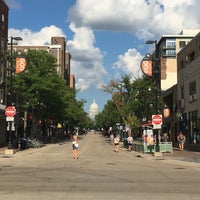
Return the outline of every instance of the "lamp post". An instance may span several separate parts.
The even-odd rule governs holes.
[[[159,108],[158,104],[159,100],[160,82],[160,68],[158,63],[159,61],[158,50],[157,45],[157,41],[155,40],[150,40],[146,41],[146,44],[154,44],[155,46],[155,48],[154,53],[152,57],[153,65],[153,77],[152,75],[154,82],[154,83],[156,86],[155,97],[156,95],[156,106],[155,104],[156,114],[160,113],[159,112]],[[159,146],[159,132],[157,128],[155,129],[154,130],[156,137],[156,147],[155,151],[158,152],[160,151]]]
[[[8,68],[9,74],[9,79],[10,79],[9,83],[9,87],[7,99],[7,106],[9,107],[13,107],[13,109],[15,109],[13,99],[13,90],[12,85],[14,68],[13,63],[13,45],[17,43],[13,43],[13,41],[20,41],[23,39],[20,37],[12,37],[11,35],[11,39],[10,43],[7,44],[10,45],[10,68]],[[15,131],[14,122],[14,117],[7,117],[6,121],[8,121],[8,124],[7,131],[9,131],[8,142],[8,149],[13,149],[14,144],[13,143],[13,134],[11,134]]]

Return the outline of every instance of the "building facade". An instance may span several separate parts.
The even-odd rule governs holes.
[[[5,93],[5,77],[6,73],[5,68],[6,65],[5,54],[7,48],[8,32],[8,15],[9,9],[5,2],[2,0],[0,0],[0,123],[0,146],[4,145],[7,142],[5,137],[6,133],[5,126],[6,128],[5,115],[5,98],[6,100]]]
[[[177,134],[179,133],[180,129],[180,119],[179,115],[180,115],[178,108],[177,93],[177,84],[178,80],[177,73],[177,55],[179,51],[189,44],[189,43],[196,35],[199,31],[200,30],[184,30],[179,33],[181,34],[173,35],[163,35],[159,41],[156,46],[158,54],[159,59],[160,79],[160,83],[161,95],[163,99],[165,106],[167,106],[170,110],[170,116],[166,118],[163,117],[163,127],[162,132],[168,133],[171,141],[172,141],[174,145],[177,145]],[[164,108],[160,108],[160,110],[162,113]]]
[[[186,46],[191,39],[195,37],[195,36],[200,30],[184,30],[179,33],[181,34],[173,35],[163,35],[159,41],[157,45],[157,49],[159,53],[160,65],[160,87],[162,91],[164,91],[168,89],[174,85],[177,84],[177,54],[182,48]]]
[[[178,78],[178,82],[177,86],[178,94],[177,98],[178,102],[178,107],[180,115],[179,122],[180,129],[186,134],[187,143],[192,144],[200,144],[200,86],[199,88],[200,82],[200,32],[177,54]]]
[[[64,74],[65,78],[67,81],[67,86],[68,84],[71,88],[75,88],[75,84],[71,84],[71,82],[74,81],[70,79],[75,77],[74,76],[72,77],[70,76],[71,72],[70,73],[71,67],[71,56],[70,52],[67,51],[65,54],[65,67]]]
[[[57,66],[56,70],[58,75],[63,78],[66,82],[66,86],[70,86],[70,64],[71,56],[69,52],[66,52],[66,41],[64,37],[52,37],[51,39],[51,43],[50,45],[38,46],[27,46],[17,45],[13,45],[13,52],[20,52],[22,53],[28,51],[29,49],[32,50],[43,50],[48,52],[53,56],[56,58],[56,62]],[[10,50],[10,46],[8,46],[8,50]]]

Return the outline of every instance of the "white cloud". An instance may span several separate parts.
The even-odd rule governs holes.
[[[140,68],[140,64],[142,59],[142,55],[135,49],[129,49],[128,51],[123,54],[125,55],[119,55],[118,60],[118,61],[114,63],[113,68],[116,69],[117,69],[118,73],[121,71],[121,73],[127,74],[131,76],[133,79],[142,75]]]
[[[25,45],[41,45],[50,44],[51,42],[51,37],[56,36],[65,36],[64,32],[59,28],[53,25],[51,26],[42,28],[39,32],[33,32],[29,29],[25,29],[21,30],[17,29],[12,29],[14,28],[9,29],[8,34],[9,32],[9,39],[10,37],[11,36],[19,36],[23,38],[23,41],[20,42],[20,44]]]
[[[82,27],[78,28],[72,23],[69,28],[74,32],[74,36],[72,40],[67,41],[67,48],[72,56],[71,65],[71,73],[75,74],[76,84],[76,88],[82,91],[87,89],[92,86],[98,88],[99,86],[99,82],[101,82],[103,78],[107,73],[105,69],[102,64],[103,56],[99,48],[94,47],[95,37],[93,31],[89,28]],[[23,41],[18,41],[19,45],[43,45],[51,43],[51,37],[56,36],[65,36],[62,30],[56,26],[52,25],[52,26],[42,28],[39,32],[33,32],[29,29],[18,30],[13,28],[9,29],[9,36],[19,36],[23,38]]]
[[[103,0],[99,1],[93,0],[77,0],[75,5],[70,9],[68,16],[68,20],[73,21],[76,25],[81,27],[84,26],[92,28],[94,30],[100,30],[126,32],[130,32],[137,36],[138,38],[143,39],[157,37],[163,34],[172,34],[179,33],[183,29],[194,29],[200,27],[200,21],[198,20],[200,16],[200,12],[197,10],[200,6],[200,0],[178,0],[174,1],[166,0],[147,0],[143,1],[133,0]]]
[[[21,8],[21,4],[19,3],[15,0],[5,0],[5,2],[9,7],[10,8],[18,9]]]
[[[102,63],[103,58],[103,54],[101,53],[100,49],[95,47],[94,45],[95,41],[95,37],[93,31],[89,28],[83,27],[77,28],[73,23],[71,24],[70,25],[70,29],[74,32],[74,36],[73,39],[68,41],[67,43],[67,47],[70,52],[72,56],[71,71],[75,75],[76,81],[76,88],[81,90],[81,91],[85,90],[91,86],[94,85],[94,87],[98,87],[99,82],[100,82],[107,73]]]
[[[174,1],[166,0],[103,0],[99,1],[93,0],[76,0],[76,4],[68,11],[68,19],[70,23],[70,27],[69,27],[74,34],[73,38],[67,42],[67,48],[70,52],[72,56],[71,65],[71,73],[75,74],[77,88],[82,91],[87,89],[90,87],[98,87],[106,75],[108,74],[103,65],[104,55],[99,48],[95,46],[95,31],[129,32],[141,39],[159,39],[160,35],[167,34],[175,34],[184,29],[195,29],[200,27],[200,14],[199,10],[200,4],[200,0],[178,0]],[[9,36],[21,36],[24,40],[19,44],[28,45],[43,45],[49,43],[52,36],[65,36],[64,32],[59,28],[53,25],[48,27],[45,27],[37,32],[27,29],[20,30],[14,29],[9,29]],[[118,60],[113,64],[116,74],[127,73],[134,77],[139,75],[139,68],[142,56],[136,49],[130,49],[118,56]],[[21,7],[19,3],[18,5],[15,0],[6,0],[9,5]]]

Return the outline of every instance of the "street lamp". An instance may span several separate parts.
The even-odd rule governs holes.
[[[13,87],[12,89],[13,82],[12,84],[13,78],[14,67],[13,64],[13,58],[16,58],[14,57],[13,56],[13,45],[17,43],[13,43],[13,41],[20,41],[23,39],[20,37],[12,37],[11,35],[11,39],[10,43],[7,44],[10,45],[10,68],[8,68],[9,74],[9,80],[10,78],[9,86],[9,90],[7,98],[7,106],[13,107],[15,110],[13,99]],[[15,131],[14,124],[14,117],[7,117],[8,125],[7,131],[9,131],[8,144],[8,149],[13,149],[13,136],[12,132]]]
[[[156,114],[160,113],[159,112],[158,104],[159,100],[160,83],[160,75],[159,58],[158,54],[157,41],[155,40],[149,40],[145,42],[147,43],[145,44],[154,44],[155,46],[154,53],[152,57],[153,65],[153,79],[156,86],[156,93],[155,91],[156,99],[156,104],[155,108],[157,113]],[[159,146],[159,133],[157,128],[155,129],[154,130],[154,131],[156,135],[156,147],[155,151],[158,152],[160,151]]]

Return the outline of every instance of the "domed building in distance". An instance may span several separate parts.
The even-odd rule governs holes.
[[[92,104],[90,106],[89,111],[89,115],[90,119],[95,120],[95,116],[99,113],[99,108],[95,101],[95,99],[94,99]]]

